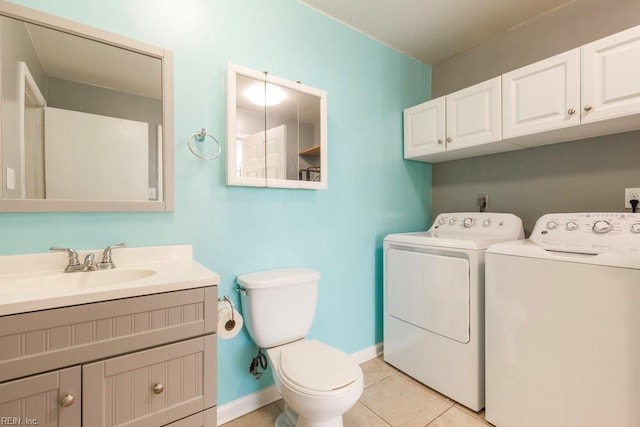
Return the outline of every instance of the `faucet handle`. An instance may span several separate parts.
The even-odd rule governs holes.
[[[53,251],[66,252],[68,256],[68,265],[71,266],[76,266],[80,264],[78,256],[78,254],[74,249],[70,248],[55,247],[51,247],[50,246],[49,251]]]
[[[111,256],[111,252],[113,249],[126,247],[128,245],[127,244],[123,242],[118,244],[108,246],[104,249],[101,263],[104,267],[105,264],[109,264],[112,266],[107,268],[112,268],[116,266],[113,264]]]

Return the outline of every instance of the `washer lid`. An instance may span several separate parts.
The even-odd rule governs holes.
[[[287,381],[303,389],[312,391],[329,392],[345,387],[357,379],[359,367],[348,355],[335,348],[314,340],[302,340],[283,347],[280,354],[280,370]]]
[[[320,273],[316,270],[301,268],[285,268],[281,269],[273,269],[260,271],[241,275],[237,277],[237,283],[247,289],[267,288],[271,287],[284,286],[302,282],[316,281],[320,279]]]

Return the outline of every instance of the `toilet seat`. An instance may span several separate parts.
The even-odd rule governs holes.
[[[279,358],[279,369],[282,381],[288,383],[286,384],[302,393],[312,395],[320,395],[333,394],[355,382],[361,371],[359,367],[348,355],[337,349],[315,340],[302,340],[281,347]]]

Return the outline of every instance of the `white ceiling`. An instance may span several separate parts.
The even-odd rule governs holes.
[[[576,0],[299,0],[315,9],[364,33],[393,48],[428,64],[435,65],[539,15]]]

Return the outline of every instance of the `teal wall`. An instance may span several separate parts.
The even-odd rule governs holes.
[[[375,345],[382,340],[382,239],[387,233],[423,229],[428,225],[431,200],[431,166],[402,159],[402,110],[430,97],[431,67],[396,52],[294,0],[92,0],[18,0],[20,4],[174,50],[175,94],[176,210],[172,213],[113,213],[65,214],[55,213],[21,214],[0,213],[0,254],[38,253],[53,245],[92,249],[125,240],[131,247],[192,242],[196,259],[221,276],[219,294],[229,294],[237,302],[237,295],[232,291],[237,274],[268,268],[295,266],[316,268],[322,273],[316,317],[310,335],[350,353]],[[186,137],[203,127],[222,141],[226,140],[225,70],[228,61],[327,90],[328,98],[329,189],[324,191],[225,187],[223,157],[215,161],[199,161],[185,148]],[[247,370],[255,348],[244,331],[232,341],[219,340],[219,404],[223,404],[273,383],[270,374],[256,382]]]

